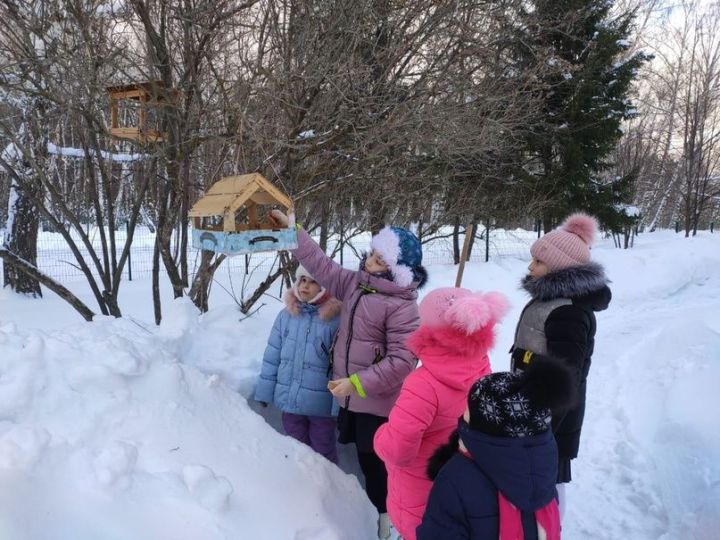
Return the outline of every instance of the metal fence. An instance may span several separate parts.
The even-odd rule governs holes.
[[[488,238],[482,228],[477,233],[470,260],[477,261],[507,257],[526,258],[532,241],[537,237],[536,233],[519,229],[512,231],[491,228]],[[60,282],[83,280],[84,276],[65,240],[59,233],[40,231],[38,239],[37,263],[40,270]],[[148,278],[151,274],[155,235],[146,228],[140,226],[133,236],[129,259],[124,270],[123,279],[131,280]],[[275,253],[261,253],[247,256],[242,255],[228,258],[223,264],[227,273],[238,274],[268,271],[277,263]],[[423,265],[453,264],[452,238],[448,229],[446,237],[435,239],[423,245]],[[342,251],[335,254],[335,260],[352,269],[359,263],[359,255],[369,249],[371,235],[365,234],[345,242]],[[191,276],[200,262],[200,251],[189,246],[188,260]],[[102,253],[99,230],[88,229],[87,233],[97,254]],[[75,240],[83,257],[89,266],[94,269],[89,253],[79,236],[74,233]],[[116,231],[117,253],[119,258],[127,237],[125,231]],[[337,250],[339,238],[331,237],[328,242],[329,250]],[[177,257],[177,239],[173,237],[172,247]]]

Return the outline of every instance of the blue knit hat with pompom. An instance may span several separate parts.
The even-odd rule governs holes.
[[[396,227],[385,227],[371,240],[371,249],[377,252],[388,266],[393,276],[393,280],[398,286],[407,287],[414,281],[419,282],[419,286],[423,285],[427,278],[427,274],[422,264],[422,246],[416,235],[407,229]]]

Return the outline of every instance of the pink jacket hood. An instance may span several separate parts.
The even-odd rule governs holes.
[[[490,370],[488,352],[495,344],[495,334],[493,326],[487,326],[469,336],[463,332],[449,327],[440,327],[422,326],[409,337],[407,344],[409,348],[420,360],[425,367],[436,379],[453,388],[467,388],[477,377],[478,371]]]

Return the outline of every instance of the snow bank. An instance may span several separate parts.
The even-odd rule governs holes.
[[[355,477],[343,472],[299,443],[280,435],[249,409],[247,402],[231,386],[181,361],[176,352],[203,332],[183,301],[172,307],[159,336],[147,332],[130,321],[101,318],[93,324],[80,324],[60,332],[21,331],[12,322],[0,325],[0,538],[13,540],[156,539],[315,538],[369,538],[376,515]],[[241,366],[246,357],[256,369],[256,357],[245,348],[236,313],[234,320],[234,348],[222,357]],[[217,349],[188,346],[184,354],[211,358]],[[189,337],[181,331],[194,323],[197,328]]]

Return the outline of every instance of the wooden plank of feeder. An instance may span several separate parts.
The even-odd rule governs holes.
[[[144,134],[146,130],[146,110],[145,106],[146,98],[146,94],[144,92],[140,97],[139,124],[139,128]]]
[[[236,194],[206,194],[194,204],[189,213],[189,217],[206,217],[223,215],[230,206],[236,197]]]
[[[258,221],[257,217],[258,215],[257,210],[257,206],[252,200],[248,200],[246,204],[247,208],[248,218],[248,224],[251,229],[255,229],[259,228],[258,225]]]
[[[229,210],[235,213],[243,206],[246,205],[257,188],[257,185],[254,183],[247,183],[244,187],[239,193],[237,193],[235,198],[229,206]]]
[[[144,89],[128,89],[130,90],[114,91],[110,90],[110,94],[112,98],[117,100],[128,99],[132,99],[136,100],[141,98],[143,96],[147,95],[147,91]]]
[[[219,194],[234,194],[236,195],[242,192],[248,185],[252,184],[252,175],[238,175],[234,176],[225,177],[213,184],[206,193],[206,195]]]
[[[229,210],[224,213],[223,218],[223,232],[236,232],[235,216],[235,212]]]
[[[257,191],[251,196],[251,200],[260,205],[280,204],[285,207],[285,201],[278,201],[276,197],[270,194],[265,191]]]
[[[270,182],[261,175],[256,173],[255,174],[255,180],[260,188],[275,200],[270,202],[276,202],[288,209],[292,208],[292,202],[283,192],[278,189]]]
[[[226,192],[240,193],[246,186],[254,185],[253,192],[251,197],[257,204],[267,204],[278,203],[288,208],[292,207],[292,201],[266,179],[258,173],[249,174],[226,177],[214,184],[207,193],[210,194],[222,190]]]
[[[234,199],[234,196],[228,195],[217,195],[213,196],[205,195],[194,204],[189,213],[189,217],[209,217],[213,216],[224,215],[226,210],[230,205]]]
[[[250,202],[256,204],[269,204],[278,203],[292,210],[292,201],[259,174],[251,174],[226,177],[212,185],[203,197],[194,204],[189,213],[190,217],[200,217],[221,215],[225,216],[230,212],[235,213],[245,204],[250,211]],[[231,230],[226,228],[230,223],[224,225],[225,230]]]
[[[264,177],[258,173],[253,173],[249,174],[225,177],[211,186],[205,196],[220,193],[230,194],[229,193],[239,194],[248,186],[254,185],[252,199],[259,204],[267,204],[278,203],[288,208],[292,206],[290,199],[286,196]]]
[[[120,127],[116,128],[111,128],[110,133],[113,137],[132,140],[157,142],[164,139],[164,135],[160,132],[156,130],[150,129],[145,130],[144,132],[136,127]]]
[[[111,128],[115,129],[119,127],[118,122],[118,101],[112,98],[111,103]]]

